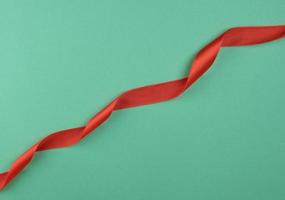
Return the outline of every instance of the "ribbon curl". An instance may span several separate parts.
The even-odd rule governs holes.
[[[0,174],[0,191],[19,174],[31,161],[36,152],[71,146],[77,143],[82,139],[93,131],[110,117],[113,111],[133,107],[157,103],[172,99],[180,95],[188,88],[207,71],[214,61],[221,47],[228,47],[248,45],[254,45],[271,41],[285,37],[285,25],[280,25],[276,26],[241,27],[230,28],[199,51],[193,61],[187,77],[180,79],[142,87],[136,88],[125,92],[116,98],[98,113],[84,126],[61,131],[53,133],[42,139],[31,147],[14,161],[8,171]]]

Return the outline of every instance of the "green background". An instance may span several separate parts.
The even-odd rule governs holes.
[[[192,87],[182,96],[169,102],[115,112],[110,120],[79,144],[71,148],[56,150],[38,154],[29,167],[0,194],[0,200],[68,199],[139,200],[153,199],[238,200],[280,200],[285,198],[285,143],[284,106],[285,98],[284,87],[285,39],[251,47],[227,48],[222,50],[212,68]],[[285,17],[285,0],[242,0],[236,1],[222,0],[200,1],[194,0],[146,0],[140,1],[120,0],[1,0],[0,8],[0,170],[5,171],[16,157],[39,139],[55,131],[82,125],[108,102],[125,90],[139,86],[171,80],[185,76],[191,59],[200,48],[223,31],[233,26],[283,24]]]

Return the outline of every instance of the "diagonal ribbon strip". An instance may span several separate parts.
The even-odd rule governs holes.
[[[59,148],[67,147],[75,144],[93,131],[110,117],[113,111],[133,107],[162,102],[172,99],[180,95],[200,77],[207,71],[214,61],[221,47],[225,47],[249,45],[254,45],[271,41],[285,37],[285,25],[281,25],[277,26],[242,27],[231,28],[222,34],[198,52],[192,63],[188,76],[184,78],[172,81],[136,88],[125,92],[115,99],[98,113],[84,126],[60,131],[47,136],[34,145],[15,160],[8,171],[0,174],[0,191],[19,174],[31,161],[36,152]]]

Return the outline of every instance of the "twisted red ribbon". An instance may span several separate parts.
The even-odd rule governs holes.
[[[172,99],[180,95],[202,75],[207,71],[214,61],[221,47],[239,46],[246,45],[253,45],[267,42],[285,37],[285,25],[281,25],[277,26],[244,27],[231,28],[222,34],[198,52],[192,63],[191,68],[187,77],[177,80],[142,87],[130,90],[120,95],[98,113],[84,126],[78,128],[74,128],[57,132],[47,136],[34,145],[15,160],[8,171],[0,174],[0,191],[21,172],[28,164],[32,159],[34,155],[37,151],[42,151],[52,149],[65,147],[73,145],[77,143],[94,130],[110,117],[113,111],[126,108],[139,106],[161,102]]]

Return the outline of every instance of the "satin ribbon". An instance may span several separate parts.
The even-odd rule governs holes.
[[[125,92],[115,99],[92,118],[85,126],[60,131],[49,135],[41,140],[26,151],[13,162],[9,170],[0,174],[0,191],[19,174],[31,161],[36,152],[59,148],[67,147],[77,143],[108,119],[114,111],[127,108],[162,102],[172,99],[180,95],[207,71],[214,61],[221,47],[228,47],[248,45],[254,45],[267,42],[285,37],[285,25],[281,25],[277,26],[242,27],[232,28],[226,31],[199,51],[193,61],[187,77],[180,79],[161,83],[137,88]]]

